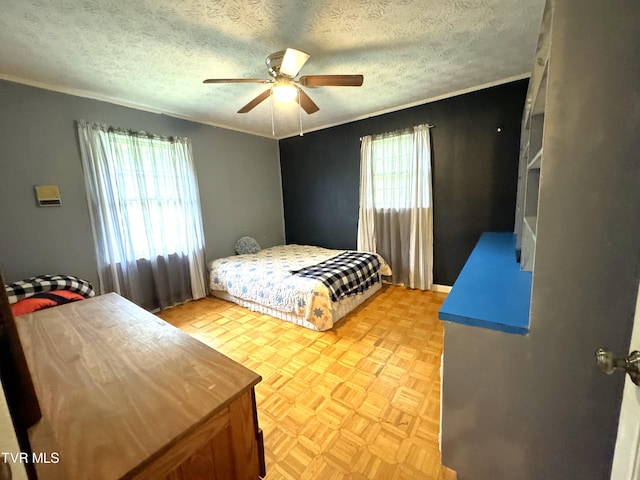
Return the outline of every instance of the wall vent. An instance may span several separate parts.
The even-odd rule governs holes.
[[[59,190],[57,185],[36,185],[35,189],[38,206],[42,207],[61,206],[61,200]]]

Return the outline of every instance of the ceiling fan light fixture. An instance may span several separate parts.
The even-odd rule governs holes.
[[[290,83],[278,83],[272,87],[272,93],[277,100],[283,103],[289,103],[296,99],[298,95],[298,88]]]
[[[213,84],[228,83],[254,83],[271,84],[268,88],[238,110],[237,114],[245,114],[270,97],[273,110],[274,98],[281,103],[297,102],[302,110],[310,115],[318,111],[319,107],[299,85],[309,87],[335,86],[340,87],[352,86],[357,87],[363,85],[363,75],[355,74],[307,75],[296,79],[301,69],[309,58],[309,54],[288,47],[285,51],[274,52],[265,59],[270,79],[244,78],[223,78],[206,79],[203,83]]]

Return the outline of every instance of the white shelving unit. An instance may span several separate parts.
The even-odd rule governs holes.
[[[519,166],[515,231],[517,235],[517,253],[523,270],[533,271],[535,260],[536,234],[537,228],[539,188],[544,155],[543,148],[547,84],[551,31],[551,9],[549,1],[545,10],[533,67],[528,89],[522,123],[521,144]]]

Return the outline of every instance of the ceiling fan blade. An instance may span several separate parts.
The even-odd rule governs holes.
[[[364,79],[363,75],[312,75],[304,76],[299,79],[299,83],[305,86],[309,87],[332,86],[362,86]]]
[[[219,83],[267,83],[271,80],[263,79],[258,79],[246,78],[244,79],[207,79],[202,82],[206,84]]]
[[[287,48],[286,50],[280,66],[280,73],[288,76],[292,78],[296,77],[299,72],[310,56],[310,55],[304,52],[290,48]]]
[[[270,96],[271,89],[269,88],[256,97],[239,110],[237,113],[246,113],[250,111],[263,101]]]
[[[299,98],[297,95],[296,100],[304,111],[308,114],[316,113],[320,109],[313,101],[302,89],[298,88],[299,94]]]

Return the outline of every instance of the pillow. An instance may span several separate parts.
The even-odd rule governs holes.
[[[22,299],[11,305],[12,312],[15,317],[47,308],[74,301],[83,300],[85,297],[75,292],[68,290],[54,290],[54,291],[38,293],[28,298]]]
[[[257,241],[251,237],[246,236],[239,238],[235,244],[235,250],[237,255],[246,254],[251,254],[259,252],[261,248]]]

